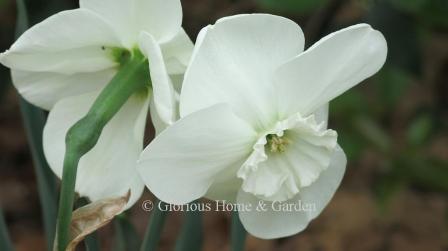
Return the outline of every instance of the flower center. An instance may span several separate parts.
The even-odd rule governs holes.
[[[279,136],[276,134],[270,134],[266,136],[267,142],[265,146],[266,150],[272,153],[284,153],[287,147],[290,143],[290,141],[285,135],[281,136]]]
[[[242,189],[246,192],[251,193],[261,199],[271,201],[284,201],[289,199],[298,194],[301,189],[312,185],[329,166],[333,152],[337,145],[337,132],[325,128],[324,123],[317,123],[313,116],[302,117],[299,113],[281,121],[278,121],[273,129],[260,137],[253,147],[253,151],[237,172],[237,176],[243,180]]]

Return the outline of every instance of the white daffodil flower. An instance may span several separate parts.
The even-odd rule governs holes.
[[[9,50],[0,55],[0,62],[12,70],[13,83],[23,97],[34,105],[51,111],[44,131],[44,152],[51,168],[58,176],[62,176],[65,147],[65,135],[72,125],[85,115],[100,92],[109,82],[118,70],[121,57],[133,50],[137,49],[148,58],[152,84],[152,91],[139,93],[132,96],[111,121],[106,125],[96,146],[80,160],[77,173],[76,190],[81,196],[87,196],[94,201],[105,198],[121,196],[131,189],[130,207],[140,196],[144,186],[135,168],[136,162],[143,148],[143,137],[148,109],[151,105],[151,115],[157,119],[158,129],[175,121],[178,117],[176,95],[169,75],[183,74],[193,49],[193,44],[182,28],[182,10],[180,0],[80,0],[80,8],[61,12],[50,17],[26,31],[12,46]]]
[[[220,20],[215,25],[204,28],[199,34],[190,64],[186,72],[180,99],[180,120],[160,134],[143,152],[139,160],[138,169],[145,183],[154,194],[162,200],[174,204],[185,204],[203,196],[216,200],[225,200],[242,205],[264,203],[266,211],[255,210],[239,212],[240,219],[249,233],[261,238],[278,238],[298,233],[323,210],[339,186],[345,170],[346,156],[337,143],[337,133],[326,128],[328,111],[328,102],[378,71],[386,60],[387,46],[383,35],[366,24],[355,25],[328,35],[304,52],[304,36],[299,26],[292,21],[281,17],[263,14],[230,16]],[[278,202],[295,203],[312,204],[312,211],[280,211],[271,205]]]

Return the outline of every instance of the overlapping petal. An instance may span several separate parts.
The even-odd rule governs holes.
[[[152,35],[146,32],[141,32],[139,39],[139,46],[142,52],[149,60],[149,67],[152,83],[154,108],[156,108],[154,112],[158,112],[158,116],[162,121],[168,125],[170,125],[176,121],[178,117],[178,111],[174,88],[171,80],[168,74],[162,52],[160,47],[157,43]]]
[[[182,19],[182,9],[180,0],[80,0],[80,7],[83,9],[88,9],[97,13],[106,19],[118,32],[122,41],[126,47],[130,48],[134,46],[141,31],[145,31],[149,33],[160,43],[168,42],[177,35],[180,30]]]
[[[153,97],[151,97],[150,104],[150,115],[152,124],[155,130],[155,134],[156,136],[158,135],[169,126],[168,124],[161,119],[154,103],[154,101]]]
[[[141,155],[138,166],[139,173],[147,186],[158,198],[166,202],[176,204],[185,204],[203,196],[207,191],[216,178],[216,175],[228,168],[231,169],[243,161],[250,152],[250,147],[256,138],[256,133],[247,123],[236,116],[227,105],[219,104],[197,112],[183,118],[166,129],[153,140]]]
[[[115,116],[105,127],[95,147],[81,158],[78,167],[76,186],[75,190],[82,196],[88,196],[92,201],[122,195],[131,189],[131,196],[128,206],[132,205],[141,196],[144,186],[135,168],[139,156],[143,147],[143,137],[148,109],[149,100],[146,94],[135,94],[125,104]],[[52,170],[60,177],[62,176],[63,162],[65,151],[65,136],[69,128],[86,114],[99,92],[93,92],[85,94],[66,98],[58,102],[51,111],[43,134],[45,155]]]
[[[210,187],[204,197],[212,200],[216,200],[225,201],[229,203],[235,203],[238,192],[242,184],[242,180],[235,175],[240,167],[245,162],[242,159],[240,162],[227,168],[220,172],[215,176],[215,179]]]
[[[303,188],[299,195],[303,203],[313,204],[315,206],[315,210],[308,212],[309,219],[313,219],[317,217],[323,210],[328,204],[335,193],[341,182],[345,173],[347,163],[347,159],[345,154],[341,147],[337,146],[334,152],[331,160],[330,165],[325,171],[320,174],[319,179],[310,186]]]
[[[275,83],[279,98],[278,98],[281,117],[287,117],[298,112],[304,115],[310,114],[323,105],[375,73],[382,67],[386,59],[387,51],[387,47],[386,40],[380,32],[373,29],[368,24],[359,24],[340,30],[325,37],[319,41],[306,51],[279,68],[276,74]]]
[[[273,208],[277,202],[264,201],[252,194],[245,192],[241,189],[238,194],[237,199],[237,203],[243,205],[251,205],[251,210],[245,211],[240,211],[239,214],[240,219],[245,229],[253,236],[264,239],[274,239],[292,235],[305,229],[309,222],[307,214],[305,213],[293,211],[274,211]],[[297,203],[300,197],[297,194],[296,196],[284,202],[285,203]],[[258,210],[256,209],[260,202],[264,205],[264,210]]]
[[[50,110],[56,102],[66,97],[74,96],[94,91],[101,90],[113,77],[116,72],[114,68],[101,71],[88,73],[77,73],[69,75],[65,74],[45,72],[33,72],[12,70],[12,76],[13,82],[19,93],[27,100],[31,103],[46,110]]]
[[[179,74],[184,74],[190,60],[194,47],[193,43],[188,35],[183,28],[179,32],[173,39],[166,43],[161,44],[161,46],[165,62],[166,62],[168,72],[170,75]]]
[[[143,188],[142,182],[134,169],[142,148],[144,127],[150,100],[152,100],[152,115],[156,121],[159,132],[178,118],[178,96],[171,81],[169,74],[182,75],[189,61],[193,47],[191,40],[181,27],[182,17],[180,0],[81,0],[79,9],[57,13],[25,32],[9,50],[0,55],[0,62],[12,69],[13,81],[20,93],[32,103],[50,111],[50,115],[44,133],[45,153],[54,172],[60,177],[62,172],[62,163],[65,152],[65,135],[68,129],[86,113],[102,89],[113,77],[119,68],[118,52],[127,50],[132,52],[137,46],[148,59],[153,87],[153,98],[134,95],[105,127],[96,146],[80,160],[75,190],[93,200],[125,194],[131,188],[130,205],[140,196]]]
[[[336,146],[337,132],[324,129],[324,124],[317,124],[313,116],[304,118],[297,114],[284,121],[280,121],[277,125],[274,131],[268,134],[280,136],[285,142],[284,151],[278,152],[270,152],[265,135],[260,138],[253,148],[254,150],[248,159],[238,172],[238,177],[244,179],[242,188],[245,192],[249,192],[260,198],[271,201],[283,201],[289,199],[299,192],[303,188],[312,185],[320,176],[320,175],[329,165],[332,154]]]
[[[323,123],[323,127],[326,129],[328,127],[329,111],[329,103],[326,103],[315,111],[314,113],[315,119],[318,124]]]
[[[303,33],[297,24],[285,18],[264,14],[254,14],[250,15],[240,15],[219,19],[215,25],[204,28],[198,36],[190,65],[186,72],[181,95],[180,114],[183,116],[218,103],[228,103],[239,116],[259,127],[266,127],[272,122],[272,118],[276,108],[275,91],[272,83],[274,71],[282,64],[296,55],[302,52],[304,43]]]
[[[311,220],[318,216],[329,202],[333,196],[341,181],[345,171],[346,161],[346,157],[342,150],[338,147],[334,152],[332,157],[330,166],[322,173],[318,180],[310,186],[303,189],[297,195],[290,199],[281,203],[277,201],[274,202],[261,200],[253,194],[245,192],[242,190],[238,193],[237,204],[252,205],[252,210],[246,211],[240,211],[239,215],[242,223],[248,232],[257,237],[265,239],[273,239],[292,235],[304,230]],[[255,210],[259,204],[265,205],[263,210]],[[289,207],[281,208],[282,205],[291,205],[291,210],[287,210]]]
[[[24,71],[43,72],[52,72],[64,74],[72,74],[82,72],[94,72],[104,70],[118,65],[113,59],[109,48],[120,46],[120,41],[113,29],[100,17],[91,11],[82,9],[76,9],[61,12],[50,17],[26,31],[12,46],[9,50],[0,55],[0,62],[5,65],[16,70]]]

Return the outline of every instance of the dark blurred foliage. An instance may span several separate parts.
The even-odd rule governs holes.
[[[355,23],[366,22],[382,32],[388,41],[389,51],[387,63],[378,74],[331,102],[330,126],[339,132],[339,141],[349,158],[347,175],[329,210],[309,231],[298,236],[301,250],[448,250],[446,199],[448,192],[448,0],[182,0],[184,11],[184,25],[193,40],[201,28],[223,16],[241,13],[263,12],[282,15],[295,20],[304,29],[308,47],[324,35]],[[10,175],[28,186],[34,186],[33,176],[27,173],[32,172],[18,114],[17,97],[10,82],[8,70],[0,66],[0,141],[0,161],[2,176]],[[355,219],[365,225],[369,225],[370,230],[359,230],[365,235],[370,235],[370,241],[353,240],[351,247],[338,243],[340,235],[327,235],[325,240],[331,242],[327,245],[316,236],[316,229],[327,234],[328,227],[321,228],[328,221],[328,215],[337,215],[338,210],[345,210],[342,217],[347,214],[347,208],[353,211],[338,226],[356,224],[350,220]],[[77,7],[77,1],[61,0],[27,0],[31,23],[36,23],[58,11]],[[0,0],[0,51],[7,49],[13,43],[15,20],[15,5],[13,0]],[[415,220],[417,226],[396,221],[384,228],[379,224],[366,222],[371,212],[368,196],[374,201],[373,205],[387,218],[394,217],[398,219],[409,211],[414,212],[410,206],[414,205],[419,211],[405,219]],[[265,242],[260,246],[249,240],[250,250],[296,250],[293,244],[281,240],[272,245]],[[413,229],[424,225],[428,223],[428,238],[421,246],[411,244],[422,232]],[[397,211],[394,201],[401,201],[399,194],[405,192],[419,199],[404,202]],[[432,218],[420,211],[432,208],[431,214],[436,215],[440,200],[446,211]],[[408,226],[408,237],[403,241],[397,226]],[[21,217],[11,212],[19,207],[9,206],[5,210],[9,219]],[[379,232],[384,235],[375,248],[366,248],[374,241]],[[222,239],[206,239],[205,248],[218,244]],[[360,190],[362,194],[346,198],[348,190]],[[29,197],[37,202],[35,189],[31,187]],[[432,203],[433,206],[417,206],[415,201]],[[222,225],[222,220],[205,221],[216,225]],[[357,235],[352,228],[344,237]],[[433,226],[443,224],[444,233]],[[331,249],[332,245],[342,245],[342,249]],[[38,218],[40,214],[27,212],[33,217]],[[141,233],[145,226],[136,226]],[[398,240],[384,245],[398,236]],[[27,166],[16,169],[16,165]],[[361,216],[357,218],[356,209]],[[312,247],[313,241],[319,243]]]

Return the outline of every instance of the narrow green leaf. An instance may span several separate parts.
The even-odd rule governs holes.
[[[117,216],[114,221],[115,233],[115,240],[114,251],[138,250],[141,245],[141,241],[135,228],[131,223],[125,214],[120,214],[122,215]]]
[[[380,126],[380,125],[370,118],[365,116],[359,117],[353,122],[355,127],[362,136],[381,152],[385,153],[389,153],[392,146],[392,143],[389,136]]]
[[[197,251],[201,250],[203,241],[202,215],[201,211],[189,211],[184,214],[184,220],[183,225],[174,250],[177,251]],[[192,202],[197,204],[199,202]]]
[[[116,218],[114,221],[115,236],[114,241],[113,251],[126,251],[126,241],[124,235],[123,229],[121,228],[120,224]]]
[[[43,218],[44,227],[46,235],[48,250],[50,250],[53,242],[56,222],[56,200],[57,196],[56,189],[56,181],[47,163],[43,152],[42,137],[43,128],[46,120],[46,116],[44,112],[38,108],[30,104],[21,98],[20,101],[20,105],[22,117],[32,155],[34,167],[36,175],[40,202]],[[18,12],[17,17],[16,37],[20,36],[27,28],[28,24],[27,12],[25,4],[23,0],[17,0],[17,8]]]
[[[233,212],[232,214],[231,235],[231,251],[243,251],[245,246],[246,235],[247,235],[246,231],[243,226],[239,218],[238,212]]]
[[[431,135],[433,127],[433,123],[431,115],[430,115],[426,113],[419,116],[412,121],[407,131],[407,141],[413,146],[421,146],[428,140]]]
[[[15,34],[16,38],[17,38],[28,29],[29,25],[28,14],[26,6],[24,0],[18,0],[16,1],[17,9],[17,13],[16,30]]]
[[[20,107],[25,128],[32,155],[37,182],[40,204],[42,212],[44,226],[48,249],[51,250],[52,242],[53,244],[56,223],[57,207],[56,209],[57,201],[57,192],[55,178],[47,163],[43,152],[42,137],[43,128],[45,124],[45,115],[43,111],[30,104],[21,98],[20,103]]]
[[[164,225],[166,219],[167,213],[166,211],[161,211],[157,205],[159,204],[157,203],[156,203],[153,210],[154,210],[152,214],[151,215],[150,219],[145,235],[141,249],[141,251],[155,251],[158,245]]]
[[[0,250],[5,251],[12,251],[14,250],[9,236],[6,224],[4,219],[3,212],[2,208],[0,206]]]
[[[101,250],[100,245],[100,243],[96,232],[94,232],[86,237],[84,241],[86,251],[99,251]]]

